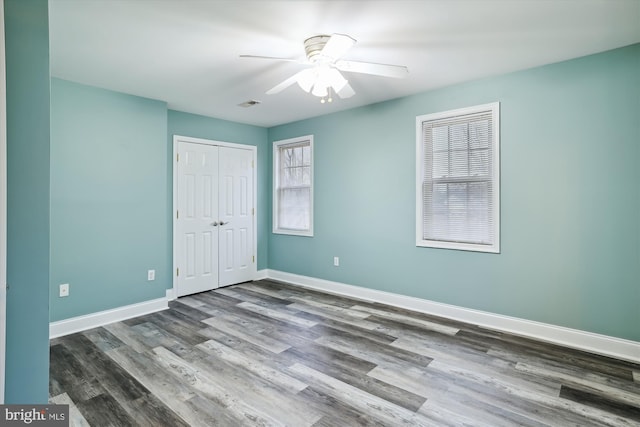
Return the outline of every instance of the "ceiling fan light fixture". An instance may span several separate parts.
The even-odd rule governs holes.
[[[317,78],[317,73],[315,67],[310,69],[305,69],[299,73],[296,80],[301,89],[308,93],[309,93],[316,82]]]
[[[323,98],[327,96],[328,94],[328,86],[326,86],[317,82],[313,87],[312,93],[314,96]]]
[[[325,65],[315,67],[317,71],[316,76],[316,80],[314,86],[328,87],[331,86],[331,76],[329,72],[329,67]]]
[[[311,92],[314,96],[319,97],[324,99],[332,88],[336,93],[343,89],[348,82],[341,74],[339,71],[327,65],[319,65],[313,69],[315,72],[312,77],[311,73],[308,73],[309,81],[298,82],[303,89],[309,84],[312,86]]]

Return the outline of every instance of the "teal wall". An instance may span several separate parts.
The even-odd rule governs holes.
[[[168,159],[166,145],[167,120],[166,103],[119,93],[53,78],[51,88],[51,258],[50,299],[51,321],[59,320],[163,297],[171,283],[171,263],[167,263],[167,255],[171,250],[170,236],[165,229],[170,217],[170,197],[166,187]],[[60,283],[70,283],[70,296],[63,298],[57,296]],[[147,281],[148,269],[156,269],[156,281]]]
[[[6,366],[5,403],[48,403],[48,322],[49,318],[48,299],[49,267],[49,195],[50,135],[48,5],[47,0],[4,0],[6,64],[7,139],[7,267]]]
[[[172,287],[172,142],[174,134],[258,146],[258,269],[267,268],[267,214],[259,214],[268,203],[267,129],[169,110],[165,103],[58,79],[51,78],[51,247],[50,320],[55,321],[164,297],[165,290]],[[70,296],[62,298],[57,295],[60,283],[70,283]],[[147,281],[147,269],[156,269],[156,281]]]
[[[268,160],[270,146],[267,140],[267,128],[243,124],[172,110],[168,110],[168,148],[169,158],[173,155],[173,135],[193,137],[240,144],[257,146],[257,205],[256,210],[258,234],[257,266],[258,270],[267,268],[268,263],[267,244],[270,231],[270,226],[268,220],[268,210],[271,195],[269,191],[270,173],[270,164]],[[169,197],[172,197],[172,164],[168,165],[169,180],[167,184]],[[171,236],[171,221],[167,227]],[[169,258],[170,264],[173,259]]]
[[[524,71],[440,89],[413,96],[271,128],[269,142],[313,133],[315,154],[315,234],[314,238],[269,235],[269,268],[526,319],[640,341],[640,99],[640,44],[622,49]],[[501,102],[501,255],[415,247],[415,116],[496,101]],[[333,256],[340,256],[341,267],[332,267]]]

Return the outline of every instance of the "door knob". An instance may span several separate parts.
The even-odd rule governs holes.
[[[220,221],[219,225],[221,226],[224,225],[228,224],[230,222],[226,222],[226,224],[224,221]]]
[[[217,221],[212,223],[210,224],[215,227],[219,225]]]

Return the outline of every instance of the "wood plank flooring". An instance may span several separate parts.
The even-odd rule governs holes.
[[[71,426],[83,426],[341,426],[640,426],[640,365],[547,344],[462,323],[396,308],[317,292],[270,281],[256,281],[182,298],[169,304],[171,309],[52,340],[50,347],[50,402],[70,404]]]

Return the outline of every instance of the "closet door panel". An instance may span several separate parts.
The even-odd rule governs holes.
[[[248,150],[220,147],[219,157],[220,171],[219,179],[220,185],[220,201],[219,210],[222,223],[220,227],[220,268],[219,272],[220,286],[252,280],[253,244],[253,179],[252,152]]]

